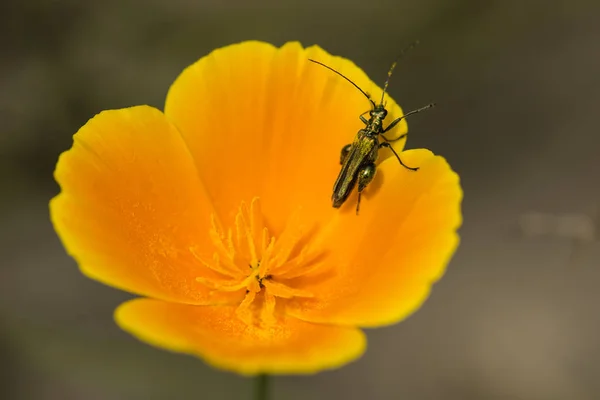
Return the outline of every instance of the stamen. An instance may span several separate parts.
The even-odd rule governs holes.
[[[235,262],[235,257],[236,253],[235,248],[232,243],[228,243],[228,246],[226,248],[224,241],[225,237],[221,232],[217,225],[217,221],[214,213],[211,217],[211,229],[209,233],[211,240],[213,244],[216,248],[218,253],[220,253],[223,255],[224,263],[223,268],[227,268],[231,273],[237,276],[241,272],[238,265]]]
[[[195,247],[190,247],[189,249],[192,254],[195,258],[197,260],[206,267],[216,272],[227,276],[231,278],[239,278],[243,277],[236,265],[231,263],[224,265],[220,263],[220,258],[218,253],[214,253],[213,256],[212,263],[205,261],[197,252]]]
[[[289,258],[302,236],[301,225],[302,224],[301,217],[299,210],[295,210],[290,217],[282,233],[278,238],[277,243],[277,255],[273,262],[273,268],[277,268],[288,260]]]
[[[236,221],[239,216],[241,223],[237,225],[239,230],[240,224],[245,235],[248,248],[250,255],[250,263],[253,267],[258,265],[258,256],[256,252],[256,245],[254,240],[253,229],[253,219],[247,206],[246,203],[242,203],[240,211],[236,217]],[[247,216],[250,215],[249,222]]]
[[[310,252],[306,251],[303,255],[302,252],[299,257],[279,268],[277,272],[277,276],[283,279],[291,279],[310,274],[320,270],[330,269],[333,265],[330,263],[325,263],[319,260],[324,256],[325,252]]]
[[[322,262],[323,253],[308,247],[306,232],[302,225],[302,215],[297,211],[292,213],[281,234],[277,237],[273,236],[265,225],[259,199],[253,198],[249,206],[242,202],[234,219],[234,227],[227,230],[227,235],[224,234],[215,215],[211,217],[210,237],[215,249],[212,260],[203,259],[195,246],[189,249],[199,263],[224,277],[220,278],[208,277],[199,277],[195,280],[215,292],[236,292],[245,290],[246,294],[236,310],[236,316],[249,325],[257,323],[269,325],[275,323],[277,319],[276,311],[277,299],[310,298],[315,296],[309,290],[293,288],[291,279],[326,268],[326,263]],[[281,302],[281,307],[285,307],[285,302]]]
[[[262,277],[267,275],[269,269],[272,263],[271,260],[275,246],[275,239],[273,236],[263,254],[262,260],[258,269],[258,275]]]
[[[305,264],[304,260],[306,259],[306,256],[309,251],[308,247],[304,247],[298,255],[282,265],[277,269],[277,275],[280,276],[284,275],[291,270],[297,269],[298,266]]]
[[[252,279],[248,284],[247,289],[248,291],[257,293],[261,291],[261,285],[257,279],[256,278],[256,276],[253,276],[255,279]],[[251,278],[250,276],[249,279]]]
[[[268,291],[265,291],[264,295],[263,306],[260,316],[261,316],[261,321],[266,325],[270,325],[274,324],[277,320],[275,316],[276,299],[274,295]]]
[[[258,241],[261,237],[261,234],[263,230],[263,225],[264,227],[262,212],[259,199],[258,197],[254,197],[251,202],[250,207],[250,228],[253,238]]]
[[[262,242],[261,251],[261,256],[264,258],[265,253],[267,248],[272,240],[272,238],[270,237],[268,229],[265,226],[262,231],[262,239],[261,244]]]
[[[238,318],[239,318],[248,325],[251,325],[253,322],[253,314],[251,306],[254,301],[256,297],[256,292],[250,290],[246,295],[244,299],[240,304],[236,310],[236,314]]]
[[[268,292],[273,294],[274,296],[283,298],[288,299],[295,297],[301,297],[310,298],[314,297],[314,294],[308,291],[300,289],[295,289],[288,286],[279,282],[272,280],[265,280],[263,283]]]
[[[221,251],[231,257],[232,257],[232,252],[234,252],[233,248],[228,249],[224,247],[223,240],[223,235],[221,230],[218,226],[216,216],[213,214],[211,214],[211,228],[209,232],[211,240],[217,249]]]
[[[277,275],[282,279],[292,279],[311,274],[321,270],[324,271],[328,269],[331,269],[332,265],[321,262],[315,262],[311,264],[307,263],[297,265],[290,269],[284,273]]]
[[[232,254],[231,260],[232,258],[232,261],[235,257],[236,252],[235,251],[235,247],[233,241],[233,233],[231,228],[228,229],[227,238],[227,246],[230,254]]]
[[[203,284],[208,287],[217,290],[229,292],[234,292],[246,288],[249,284],[253,277],[251,276],[239,283],[235,284],[230,281],[219,280],[217,279],[212,279],[201,277],[197,277],[196,281]]]

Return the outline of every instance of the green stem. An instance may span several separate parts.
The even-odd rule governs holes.
[[[255,383],[254,400],[268,400],[268,392],[269,380],[267,374],[260,374],[255,379]]]

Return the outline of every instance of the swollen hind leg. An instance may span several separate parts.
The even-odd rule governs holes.
[[[356,210],[356,214],[358,215],[360,206],[361,196],[362,192],[373,179],[375,175],[376,171],[376,167],[374,163],[370,163],[362,167],[358,172],[358,197]]]

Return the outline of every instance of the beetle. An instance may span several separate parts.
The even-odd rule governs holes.
[[[420,168],[406,166],[390,143],[403,139],[407,134],[391,139],[386,138],[385,134],[395,127],[400,121],[411,115],[433,107],[433,103],[407,113],[394,120],[384,128],[384,121],[388,114],[384,101],[390,78],[398,61],[405,52],[419,43],[415,42],[402,52],[390,67],[379,104],[375,103],[372,97],[351,80],[336,70],[318,61],[312,59],[308,60],[334,72],[349,82],[367,98],[371,104],[371,109],[358,117],[366,126],[358,131],[352,143],[344,146],[341,151],[340,158],[341,169],[335,182],[331,200],[334,208],[339,208],[345,202],[356,185],[358,185],[358,198],[356,208],[356,215],[359,211],[362,192],[374,178],[376,171],[375,163],[380,149],[384,147],[389,148],[402,166],[411,171],[416,171]],[[369,119],[365,118],[365,113],[369,113]],[[379,138],[384,139],[380,143]]]

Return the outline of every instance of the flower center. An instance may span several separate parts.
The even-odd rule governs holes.
[[[245,291],[245,296],[239,305],[236,312],[237,316],[248,324],[271,324],[275,322],[285,306],[285,300],[295,297],[313,297],[312,293],[296,286],[295,278],[321,270],[324,266],[321,260],[322,253],[312,251],[307,242],[307,232],[303,228],[298,213],[292,214],[286,226],[277,238],[270,233],[264,222],[259,199],[254,197],[249,208],[246,203],[242,203],[236,215],[234,229],[228,229],[226,233],[219,227],[216,218],[213,214],[210,236],[215,248],[212,261],[203,260],[192,248],[192,253],[201,263],[215,272],[220,277],[213,279],[198,277],[197,281],[216,291],[225,291],[230,292]]]

